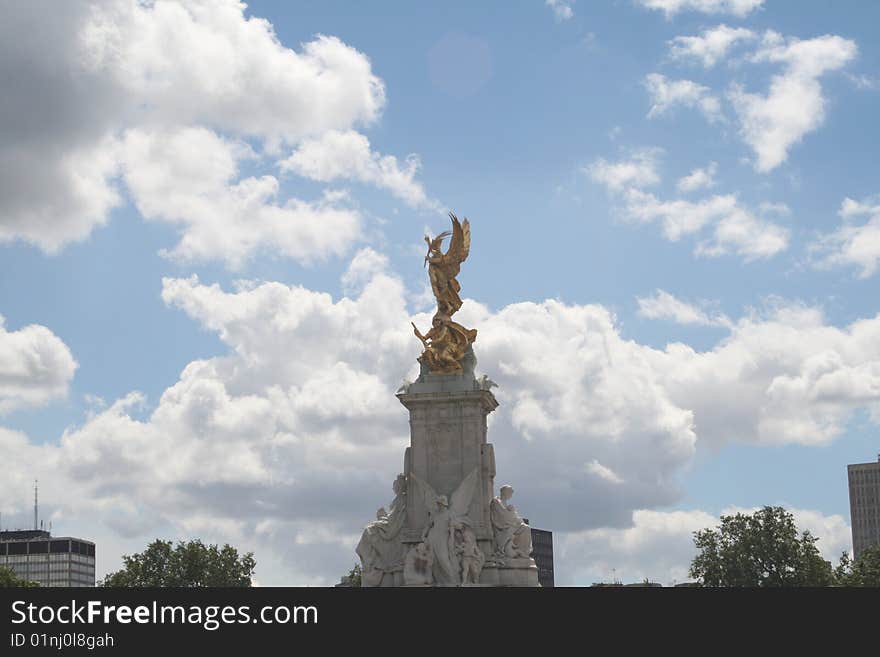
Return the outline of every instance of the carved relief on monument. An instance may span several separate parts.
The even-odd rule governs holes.
[[[377,519],[364,529],[356,551],[361,560],[363,586],[379,586],[385,574],[393,571],[400,561],[401,544],[396,539],[403,525],[406,513],[407,479],[402,473],[397,476],[393,484],[394,499],[390,506],[390,511],[386,512],[384,507],[378,510]]]
[[[444,495],[438,495],[428,483],[411,473],[410,479],[414,486],[419,488],[424,498],[428,513],[428,520],[422,535],[422,542],[426,544],[433,555],[433,580],[435,584],[443,586],[457,585],[462,583],[461,553],[456,547],[456,528],[461,532],[471,523],[466,517],[477,483],[478,473],[475,468],[469,475],[465,477],[449,499]],[[462,533],[461,540],[465,540]]]

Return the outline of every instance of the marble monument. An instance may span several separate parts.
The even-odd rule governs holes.
[[[514,488],[503,485],[495,497],[495,458],[493,445],[487,441],[487,416],[499,405],[490,389],[496,385],[484,375],[478,379],[474,373],[476,359],[473,348],[478,332],[451,320],[462,304],[457,276],[470,250],[470,223],[451,214],[452,230],[426,240],[428,248],[425,260],[437,306],[430,329],[424,334],[413,324],[414,333],[421,342],[420,373],[416,381],[403,384],[396,396],[410,413],[410,444],[404,455],[404,470],[393,483],[394,497],[387,510],[380,508],[374,521],[366,526],[356,549],[362,565],[362,586],[538,586],[538,570],[531,556],[531,531],[510,501]],[[443,253],[443,240],[451,237],[448,249]]]

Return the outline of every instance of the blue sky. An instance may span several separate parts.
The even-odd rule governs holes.
[[[1,28],[0,233],[0,433],[14,475],[2,484],[4,525],[26,523],[31,480],[41,478],[46,518],[106,545],[98,569],[109,570],[156,535],[229,541],[256,551],[263,584],[329,583],[351,566],[358,529],[387,498],[406,440],[406,418],[392,392],[414,370],[418,344],[407,330],[410,318],[427,325],[422,234],[447,229],[446,209],[471,218],[474,246],[462,272],[464,316],[478,329],[479,368],[501,383],[491,437],[499,456],[499,477],[517,485],[518,505],[535,524],[556,530],[560,582],[582,584],[611,576],[669,581],[686,577],[691,533],[728,509],[785,503],[819,536],[828,557],[850,548],[845,465],[876,457],[880,352],[876,347],[880,206],[876,167],[880,45],[872,38],[880,8],[872,4],[738,0],[631,0],[560,3],[250,2],[247,7],[220,0],[188,3],[72,2],[65,13],[32,3],[17,3]]]

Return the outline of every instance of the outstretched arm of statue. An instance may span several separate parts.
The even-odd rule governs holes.
[[[427,345],[427,339],[419,330],[413,322],[410,323],[413,327],[415,336],[419,338],[426,347]]]

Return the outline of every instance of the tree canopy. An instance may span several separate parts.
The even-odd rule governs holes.
[[[347,583],[347,586],[354,587],[361,587],[362,583],[362,568],[360,563],[356,563],[346,576],[342,577],[343,582]]]
[[[141,553],[123,556],[124,567],[120,570],[107,575],[99,586],[128,588],[143,587],[248,587],[252,585],[252,577],[256,564],[252,552],[241,556],[235,548],[227,544],[220,548],[216,545],[206,545],[199,540],[179,542],[174,547],[172,542],[157,539]]]
[[[852,561],[847,553],[842,553],[839,565],[835,570],[837,582],[841,586],[864,587],[880,587],[880,545],[873,545],[862,551],[857,560]]]
[[[0,566],[0,588],[17,587],[26,587],[30,588],[39,586],[38,583],[19,578],[12,569],[4,566]]]
[[[799,533],[791,513],[780,507],[766,506],[751,514],[738,513],[720,518],[720,526],[716,529],[709,528],[694,533],[694,541],[699,553],[692,561],[690,574],[704,586],[721,587],[776,587],[799,586],[828,586],[835,583],[835,573],[830,562],[822,558],[815,544],[818,539],[806,531]]]

